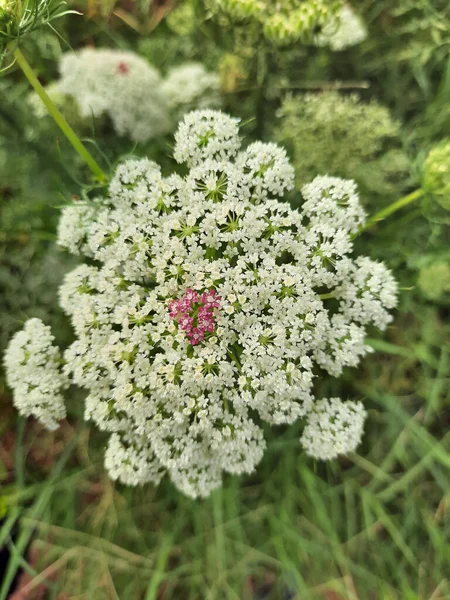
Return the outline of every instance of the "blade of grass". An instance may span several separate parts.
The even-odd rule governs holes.
[[[29,524],[24,524],[15,545],[17,552],[10,557],[7,568],[5,572],[0,590],[0,600],[6,600],[8,596],[11,585],[21,564],[19,558],[23,558],[34,530],[33,526]],[[44,483],[42,490],[27,513],[31,516],[35,518],[42,514],[54,491],[53,484],[60,474],[72,451],[76,442],[76,435],[72,441],[67,445],[54,467],[51,473],[49,480]]]

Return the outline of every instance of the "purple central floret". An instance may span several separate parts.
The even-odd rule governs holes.
[[[206,333],[213,333],[215,325],[214,309],[219,308],[221,299],[213,288],[200,294],[189,287],[181,299],[175,299],[170,301],[168,307],[170,316],[176,320],[180,329],[186,332],[187,337],[192,345],[197,345],[203,341]]]

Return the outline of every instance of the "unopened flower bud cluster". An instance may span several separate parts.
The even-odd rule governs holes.
[[[300,40],[305,41],[313,41],[315,33],[335,21],[336,14],[342,6],[342,0],[276,0],[269,2],[262,0],[207,0],[207,4],[212,8],[213,13],[226,14],[237,20],[246,20],[250,19],[252,23],[259,25],[267,39],[278,44],[289,44]]]
[[[450,210],[450,139],[444,139],[431,149],[424,163],[423,172],[423,188],[446,210]]]
[[[274,134],[278,142],[286,146],[291,153],[296,172],[298,186],[319,174],[329,173],[345,178],[353,178],[366,192],[371,192],[384,196],[394,193],[401,193],[408,179],[409,165],[407,157],[401,148],[400,131],[400,124],[392,118],[387,108],[373,101],[366,103],[356,94],[344,94],[333,90],[321,92],[286,96],[278,113],[279,118]]]
[[[188,175],[163,177],[157,164],[147,160],[130,160],[119,166],[110,187],[109,198],[64,208],[59,231],[59,244],[90,259],[67,275],[60,292],[61,305],[70,317],[78,339],[65,351],[65,374],[87,391],[85,416],[111,435],[105,463],[111,477],[131,485],[159,481],[165,472],[179,489],[191,497],[206,496],[221,483],[223,473],[250,473],[262,458],[265,445],[261,423],[288,424],[303,418],[306,426],[301,442],[309,455],[327,460],[355,449],[361,438],[365,413],[361,405],[336,399],[317,400],[313,388],[314,379],[325,371],[338,377],[346,366],[356,366],[369,349],[364,341],[369,325],[384,329],[391,318],[388,311],[396,305],[396,285],[387,267],[366,257],[352,258],[352,238],[366,220],[354,182],[331,177],[319,177],[303,188],[304,206],[299,212],[282,199],[294,185],[294,171],[283,149],[274,144],[257,142],[241,149],[238,120],[220,112],[208,110],[189,113],[180,124],[175,137],[174,157],[187,165]]]

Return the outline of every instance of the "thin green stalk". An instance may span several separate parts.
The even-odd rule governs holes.
[[[258,139],[263,139],[264,135],[266,119],[266,91],[268,86],[270,74],[269,70],[270,66],[269,61],[269,56],[264,46],[264,41],[259,47],[256,60],[256,80],[257,84],[256,111],[256,130],[258,134]]]
[[[367,230],[380,221],[384,220],[387,217],[396,212],[400,209],[419,199],[424,195],[424,191],[422,189],[418,189],[413,192],[403,197],[396,201],[377,213],[367,221],[366,225],[360,228],[360,232]]]
[[[103,184],[107,179],[106,175],[63,116],[49,96],[37,78],[33,70],[20,50],[17,46],[13,51],[15,59],[31,85],[34,89],[52,117],[73,147],[89,168],[99,182]]]

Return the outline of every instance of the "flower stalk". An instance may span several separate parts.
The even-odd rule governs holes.
[[[372,217],[368,220],[366,224],[360,228],[360,233],[369,229],[374,225],[383,220],[392,214],[393,214],[402,208],[418,200],[423,197],[424,193],[423,189],[420,188],[403,197],[388,206],[377,213]]]
[[[106,175],[91,154],[86,148],[70,125],[49,96],[39,81],[36,75],[20,49],[17,45],[12,51],[15,59],[29,82],[39,97],[58,126],[72,145],[75,150],[89,168],[97,180],[103,185],[107,180]]]

